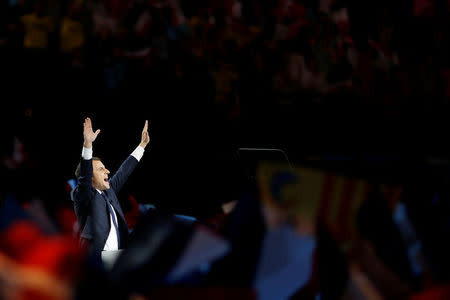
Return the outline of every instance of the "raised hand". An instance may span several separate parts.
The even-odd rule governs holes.
[[[87,148],[92,148],[92,144],[95,140],[100,132],[100,129],[97,129],[94,134],[94,132],[92,128],[92,122],[90,118],[86,118],[83,124],[84,130],[83,128],[84,143],[84,147]]]
[[[140,146],[144,148],[145,148],[148,143],[149,143],[150,139],[148,131],[148,120],[146,120],[145,123],[144,127],[142,131],[141,137],[141,141]]]

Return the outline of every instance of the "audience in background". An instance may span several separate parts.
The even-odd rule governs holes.
[[[204,262],[180,282],[193,288],[183,296],[199,299],[224,295],[245,299],[264,298],[254,292],[277,282],[280,274],[269,276],[260,270],[271,270],[262,254],[272,252],[270,241],[296,241],[300,254],[307,239],[309,249],[296,263],[312,264],[311,274],[294,274],[309,279],[291,295],[292,299],[446,299],[450,293],[449,222],[448,166],[443,163],[422,165],[422,155],[433,154],[448,156],[450,149],[445,147],[450,99],[450,34],[448,1],[399,1],[279,0],[275,1],[209,0],[13,0],[0,2],[0,61],[4,96],[13,93],[10,103],[14,109],[1,111],[1,138],[7,146],[0,151],[0,299],[59,299],[97,297],[133,299],[179,296],[180,290],[166,288],[167,264],[173,266],[182,253],[190,253],[187,241],[192,236],[205,238],[217,254],[215,263]],[[139,287],[130,291],[115,284],[98,262],[90,260],[75,242],[79,232],[68,193],[71,189],[69,178],[61,179],[67,184],[48,188],[44,179],[51,175],[45,163],[53,159],[58,163],[64,156],[63,149],[46,149],[41,137],[44,122],[38,123],[36,115],[45,116],[51,101],[56,98],[59,120],[77,113],[70,109],[90,98],[94,112],[109,107],[115,113],[140,110],[142,106],[158,112],[152,120],[164,128],[167,137],[156,136],[156,143],[164,144],[167,159],[153,162],[160,178],[167,178],[167,186],[155,187],[171,198],[180,197],[185,206],[201,207],[197,224],[211,229],[219,238],[215,239],[202,232],[170,225],[166,218],[171,207],[165,207],[161,216],[145,219],[149,211],[142,205],[140,195],[128,194],[125,214],[132,233],[135,227],[173,233],[166,246],[146,248],[153,258],[165,262],[153,268],[148,284],[159,288],[150,293],[139,293]],[[343,251],[320,221],[313,236],[299,235],[288,228],[267,229],[264,224],[258,193],[251,184],[235,192],[230,187],[237,183],[223,174],[236,175],[227,155],[229,149],[242,144],[266,143],[285,146],[298,160],[306,153],[321,155],[338,150],[364,156],[364,143],[369,144],[369,151],[404,155],[410,165],[400,166],[402,173],[396,177],[380,167],[367,175],[382,182],[393,176],[402,189],[375,190],[358,209],[357,224],[358,238],[351,252]],[[179,145],[196,145],[182,150],[190,157],[189,169],[170,169],[180,164]],[[232,203],[231,211],[202,206],[212,198],[220,204]],[[114,108],[114,100],[125,98],[128,106]],[[196,182],[192,172],[196,168],[204,181]],[[204,151],[213,147],[221,149],[218,154]],[[174,190],[173,177],[182,178]],[[199,167],[199,157],[209,162]],[[230,253],[217,259],[226,248]],[[344,171],[354,171],[347,164]]]

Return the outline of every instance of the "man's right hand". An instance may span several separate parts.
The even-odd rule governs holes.
[[[94,134],[94,132],[92,128],[92,123],[90,118],[86,118],[83,125],[84,127],[83,133],[84,139],[84,145],[82,145],[86,148],[92,148],[92,144],[95,140],[100,132],[100,129],[96,130]]]

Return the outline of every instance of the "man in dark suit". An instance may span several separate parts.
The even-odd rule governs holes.
[[[148,121],[146,121],[142,132],[140,144],[122,164],[116,173],[109,179],[110,172],[103,164],[100,159],[92,156],[92,145],[100,132],[99,128],[95,133],[92,128],[92,122],[90,118],[86,118],[84,122],[84,141],[81,160],[75,173],[78,179],[78,183],[71,195],[74,202],[74,209],[77,216],[80,229],[80,237],[83,244],[87,244],[95,254],[99,254],[103,251],[112,251],[125,248],[127,243],[128,229],[125,218],[118,200],[117,194],[142,157],[146,146],[149,142],[148,125]]]

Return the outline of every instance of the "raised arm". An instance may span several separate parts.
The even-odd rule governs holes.
[[[92,184],[93,171],[92,160],[92,145],[95,140],[100,132],[100,128],[94,132],[92,128],[92,122],[90,118],[86,118],[83,124],[83,134],[84,140],[83,145],[82,158],[80,162],[80,170],[78,178],[78,185],[74,191],[73,199],[76,205],[86,208],[94,194],[92,192],[93,187]]]
[[[148,122],[146,119],[141,135],[141,139],[140,143],[137,147],[131,154],[122,164],[118,170],[112,178],[111,177],[110,184],[111,188],[115,190],[116,194],[121,189],[123,185],[142,157],[144,153],[144,150],[148,143],[149,143],[150,139],[148,131]]]

